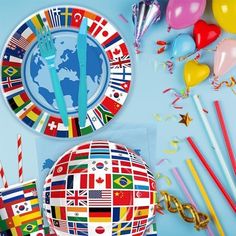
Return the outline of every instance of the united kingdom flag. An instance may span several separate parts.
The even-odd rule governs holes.
[[[110,67],[113,68],[118,68],[131,67],[131,61],[129,55],[125,56],[120,57],[110,60]]]
[[[87,206],[87,190],[70,190],[72,191],[67,191],[67,205],[74,206]]]

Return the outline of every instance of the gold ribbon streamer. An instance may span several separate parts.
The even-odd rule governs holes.
[[[207,214],[200,212],[198,212],[194,206],[190,204],[182,203],[179,200],[179,199],[171,195],[165,191],[161,191],[161,195],[163,196],[165,205],[168,211],[172,213],[179,213],[179,214],[183,220],[190,223],[194,223],[195,225],[196,230],[198,230],[205,229],[207,226],[210,220],[209,216]],[[161,208],[164,209],[164,207]]]
[[[229,88],[231,88],[235,86],[236,85],[236,81],[234,77],[231,77],[229,81],[223,81],[218,84],[216,84],[218,83],[214,84],[214,89],[217,90],[218,90],[224,85]],[[236,92],[232,89],[232,90],[234,93]]]

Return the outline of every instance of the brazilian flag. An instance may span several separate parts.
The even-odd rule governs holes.
[[[116,189],[133,189],[133,179],[131,175],[125,175],[113,174],[113,188]]]
[[[27,235],[28,235],[32,233],[37,232],[39,229],[37,222],[38,221],[33,221],[35,222],[26,223],[28,224],[21,225],[21,230],[24,236]]]

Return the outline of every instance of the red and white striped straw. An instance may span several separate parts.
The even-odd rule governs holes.
[[[219,101],[214,101],[214,104],[217,114],[221,129],[224,139],[225,143],[228,153],[229,156],[231,161],[232,167],[234,171],[235,176],[236,174],[236,161],[234,152],[232,146],[229,136],[226,126],[226,124],[223,115],[221,107]]]
[[[19,179],[20,183],[23,183],[23,165],[22,150],[22,142],[21,135],[18,135],[17,140],[17,146],[18,162],[18,169]]]
[[[7,182],[5,174],[1,161],[0,162],[0,173],[4,188],[8,188],[8,182]]]

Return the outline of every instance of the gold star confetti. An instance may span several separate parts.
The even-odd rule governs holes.
[[[190,114],[186,113],[185,115],[180,114],[181,118],[182,119],[178,122],[181,123],[187,126],[187,128],[193,119],[188,115]]]

